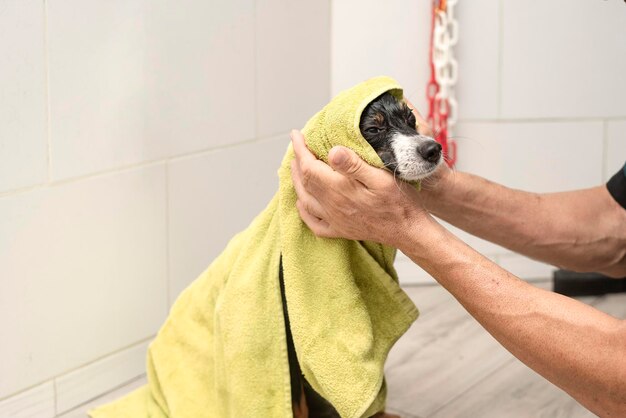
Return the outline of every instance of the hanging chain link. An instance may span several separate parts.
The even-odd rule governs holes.
[[[458,40],[458,22],[453,11],[459,0],[433,0],[432,28],[430,54],[431,78],[427,87],[427,95],[429,106],[428,120],[432,128],[437,134],[437,140],[441,143],[448,165],[453,166],[456,160],[456,143],[449,138],[458,118],[458,106],[455,95],[455,87],[458,77],[458,65],[454,55],[453,48]]]

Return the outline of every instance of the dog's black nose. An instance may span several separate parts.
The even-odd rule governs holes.
[[[441,153],[442,147],[437,141],[430,141],[425,142],[417,147],[417,152],[426,160],[432,163],[434,163],[438,161],[440,157]]]

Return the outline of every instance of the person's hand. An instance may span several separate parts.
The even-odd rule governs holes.
[[[413,186],[394,178],[390,172],[370,166],[356,155],[353,151],[343,147],[334,147],[329,154],[329,166],[318,160],[306,147],[303,135],[297,131],[292,131],[291,136],[296,157],[291,166],[294,185],[298,196],[297,207],[301,217],[315,235],[322,237],[343,238],[358,240],[369,240],[395,246],[411,225],[428,216],[422,207],[418,193]]]

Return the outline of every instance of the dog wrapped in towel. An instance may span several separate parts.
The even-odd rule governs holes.
[[[384,410],[386,393],[383,369],[389,350],[418,316],[417,308],[399,286],[393,265],[395,249],[376,243],[315,237],[299,217],[290,169],[294,154],[290,144],[279,170],[279,190],[267,207],[245,230],[234,237],[223,252],[177,299],[168,318],[148,350],[147,367],[148,384],[114,403],[100,407],[90,412],[92,418],[287,418],[293,416],[286,334],[279,280],[280,263],[292,338],[303,375],[315,391],[331,403],[340,415],[347,418],[369,417]],[[309,149],[326,162],[329,150],[336,145],[348,146],[371,165],[382,167],[382,161],[359,132],[359,119],[366,106],[386,91],[402,100],[402,90],[395,80],[378,76],[339,94],[307,123],[303,130]]]

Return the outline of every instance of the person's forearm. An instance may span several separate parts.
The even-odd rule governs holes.
[[[604,186],[590,189],[562,193],[538,194],[511,189],[470,174],[457,172],[447,172],[436,185],[425,184],[423,193],[426,207],[434,215],[472,234],[533,258],[566,268],[581,271],[597,271],[619,277],[626,276],[626,211],[613,200]]]
[[[413,226],[403,235],[400,249],[430,274],[454,296],[504,347],[534,370],[567,392],[592,411],[602,416],[626,416],[626,328],[625,323],[575,300],[536,288],[518,279],[476,252],[448,232],[431,218]]]

